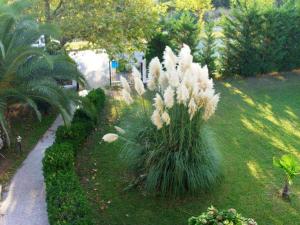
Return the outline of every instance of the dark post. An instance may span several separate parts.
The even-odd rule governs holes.
[[[109,59],[109,72],[110,86],[112,85],[111,69],[111,62]]]

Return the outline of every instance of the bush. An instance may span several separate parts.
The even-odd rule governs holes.
[[[91,210],[87,199],[75,171],[75,154],[83,143],[94,127],[95,122],[89,113],[91,111],[84,108],[76,110],[71,126],[60,126],[56,132],[56,139],[54,144],[46,150],[45,156],[43,162],[43,170],[45,179],[47,196],[47,206],[49,221],[51,225],[92,225],[94,224],[91,218]],[[94,112],[97,117],[104,105],[105,97],[104,92],[100,89],[91,91],[83,100],[84,105],[98,109]]]
[[[200,62],[202,66],[203,66],[207,65],[210,77],[214,77],[216,74],[216,58],[217,60],[216,53],[216,40],[215,36],[213,32],[214,24],[213,22],[209,22],[205,24],[204,37],[202,37],[201,41],[202,47],[199,51],[195,56],[196,60]]]
[[[58,171],[47,176],[46,181],[47,202],[48,212],[49,221],[51,225],[92,225],[93,223],[90,216],[91,210],[88,202],[79,182],[78,178],[73,168],[73,170],[67,171]]]
[[[56,143],[63,143],[67,142],[73,145],[74,149],[77,150],[81,145],[89,134],[93,128],[93,124],[90,122],[75,122],[77,123],[72,123],[71,126],[61,126],[57,129],[56,136]]]
[[[203,213],[199,216],[197,217],[193,217],[189,218],[188,223],[188,225],[216,225],[221,224],[240,225],[257,225],[257,223],[252,219],[242,217],[241,214],[238,214],[235,209],[231,209],[222,211],[218,211],[217,209],[212,206],[208,208],[207,212]]]
[[[220,160],[216,148],[212,144],[211,135],[207,135],[207,131],[204,127],[205,122],[214,114],[219,100],[219,95],[214,92],[213,81],[209,76],[207,68],[203,68],[198,64],[192,62],[191,49],[186,45],[181,49],[178,58],[169,47],[164,54],[164,60],[162,64],[156,57],[149,63],[150,78],[148,88],[156,94],[153,102],[152,117],[147,111],[145,102],[145,93],[144,86],[140,79],[137,69],[133,70],[134,75],[135,89],[140,100],[137,104],[143,110],[132,112],[135,117],[131,124],[132,128],[128,126],[126,132],[116,128],[120,135],[127,135],[123,140],[129,140],[123,151],[135,173],[137,181],[143,179],[146,189],[151,192],[156,192],[162,195],[171,195],[176,196],[189,193],[195,194],[202,190],[210,189],[219,181],[220,173]],[[123,98],[129,104],[133,103],[129,93],[129,85],[123,82]],[[103,137],[103,141],[112,142],[117,139],[118,135],[109,133]]]
[[[299,41],[300,35],[300,16],[297,9],[288,5],[284,5],[280,7],[268,7],[264,8],[256,5],[249,5],[240,3],[234,8],[232,15],[228,16],[223,23],[224,37],[224,47],[221,51],[222,61],[221,59],[222,68],[221,73],[225,76],[233,76],[237,75],[244,76],[253,76],[257,74],[261,74],[276,71],[284,71],[294,69],[300,66],[300,55],[299,57],[300,45]]]
[[[46,176],[51,173],[55,173],[58,171],[69,171],[74,169],[74,149],[72,145],[68,143],[64,143],[60,144],[55,144],[50,147],[47,149],[47,153],[44,158],[43,160],[44,170],[44,175]]]
[[[105,94],[103,90],[99,88],[97,89],[95,89],[91,90],[87,96],[87,98],[95,107],[98,112],[103,108],[105,101]]]

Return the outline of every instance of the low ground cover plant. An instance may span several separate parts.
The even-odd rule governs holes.
[[[220,172],[220,160],[217,151],[210,142],[210,138],[203,125],[215,112],[219,99],[219,94],[216,94],[213,85],[213,80],[209,78],[207,67],[202,67],[198,64],[193,62],[193,57],[190,49],[186,44],[181,50],[177,57],[168,46],[164,53],[164,60],[162,65],[157,57],[150,62],[149,69],[149,76],[151,79],[148,84],[149,91],[154,95],[153,104],[154,108],[147,108],[145,102],[145,90],[138,71],[133,67],[134,85],[142,110],[141,116],[136,118],[136,122],[141,119],[143,125],[138,130],[134,129],[135,136],[131,139],[125,138],[128,143],[124,149],[125,154],[131,167],[134,171],[138,180],[144,180],[145,187],[148,191],[157,192],[163,195],[178,195],[186,193],[195,193],[201,190],[211,188],[219,178]],[[122,79],[123,88],[122,93],[125,101],[129,104],[133,104],[133,99],[130,94],[133,92],[125,79]],[[119,135],[115,134],[108,134],[103,137],[104,141],[111,142],[117,140],[119,136],[123,137],[131,129],[125,131],[121,128],[117,128]]]
[[[194,217],[189,218],[188,223],[188,225],[221,225],[225,224],[230,225],[257,225],[257,224],[253,219],[244,217],[240,214],[234,209],[233,208],[226,210],[219,211],[219,210],[212,206],[208,208],[206,212],[202,213],[200,216]]]
[[[56,139],[54,144],[46,150],[46,153],[43,162],[43,170],[45,179],[47,196],[47,204],[49,221],[51,225],[73,224],[76,225],[89,225],[93,224],[91,217],[91,210],[87,199],[75,171],[75,156],[87,137],[91,132],[95,125],[93,118],[99,117],[99,115],[104,106],[105,95],[102,89],[92,90],[85,98],[91,103],[96,110],[92,112],[97,113],[97,114],[90,117],[92,111],[82,108],[78,109],[70,127],[64,126],[59,127],[56,133]]]

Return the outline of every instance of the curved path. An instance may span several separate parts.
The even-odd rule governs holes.
[[[55,131],[63,122],[61,116],[59,116],[30,153],[27,158],[14,176],[10,184],[7,195],[3,202],[0,203],[0,225],[49,225],[45,197],[45,188],[44,179],[42,171],[42,160],[46,149],[53,144],[55,137]]]

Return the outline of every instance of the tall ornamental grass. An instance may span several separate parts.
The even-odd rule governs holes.
[[[136,117],[132,124],[134,135],[130,135],[130,129],[126,130],[116,127],[118,134],[107,134],[102,139],[107,142],[113,142],[120,137],[128,143],[124,149],[130,164],[137,176],[138,180],[144,181],[147,190],[160,193],[164,195],[179,195],[185,193],[195,193],[202,189],[212,188],[219,176],[220,161],[216,152],[211,144],[210,137],[203,127],[204,123],[214,114],[219,100],[219,94],[215,94],[213,80],[209,78],[207,67],[202,67],[193,61],[190,48],[185,44],[177,57],[168,46],[164,52],[162,65],[157,57],[151,60],[149,67],[149,76],[148,89],[153,95],[153,110],[145,106],[145,90],[138,71],[133,67],[134,88],[140,101],[143,114],[141,119]],[[127,104],[133,104],[133,91],[126,80],[122,77],[121,81],[123,87],[122,94]],[[139,122],[143,126],[136,126]]]

